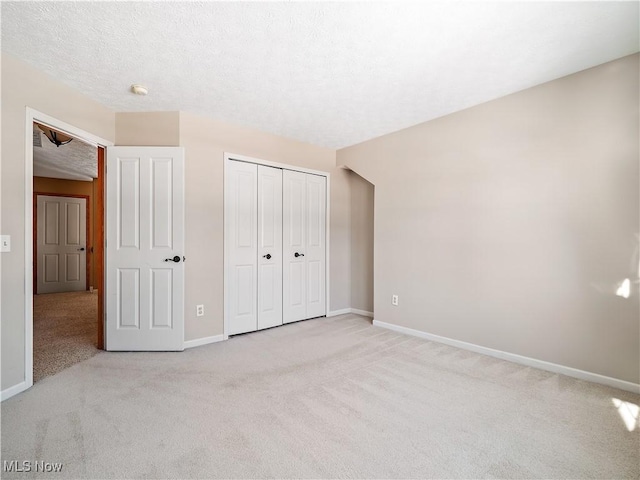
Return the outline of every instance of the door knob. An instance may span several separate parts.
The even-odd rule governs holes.
[[[77,250],[79,251],[85,251],[85,249],[86,248],[82,247]]]
[[[171,262],[170,261],[177,263],[179,263],[181,261],[181,257],[177,255],[172,258],[167,258],[163,261],[167,262]]]
[[[267,255],[263,255],[263,258],[266,258],[268,260],[272,258],[273,257],[269,254],[265,254]]]
[[[296,251],[294,255],[297,259],[297,257],[303,257],[304,255],[305,254],[301,254],[297,252]]]

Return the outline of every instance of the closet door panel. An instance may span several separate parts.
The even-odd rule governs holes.
[[[306,202],[307,198],[306,191],[306,174],[284,169],[283,174],[283,322],[287,323],[308,318],[306,308],[306,280],[307,276],[306,251]]]
[[[282,259],[282,169],[258,165],[258,269],[259,273],[258,284],[258,330],[283,324],[282,309],[282,284],[283,280]]]
[[[306,319],[326,315],[326,303],[325,299],[326,291],[325,273],[326,245],[326,177],[310,174],[306,174],[306,200],[305,204],[306,232],[306,247],[307,277],[305,286],[306,306]]]
[[[230,161],[227,165],[227,188],[225,206],[225,211],[228,247],[229,289],[227,296],[228,319],[229,335],[257,330],[257,298],[258,274],[257,255],[258,251],[257,216],[257,165],[242,162]]]

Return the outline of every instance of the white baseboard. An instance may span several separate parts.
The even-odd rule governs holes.
[[[28,389],[29,387],[28,383],[24,380],[23,382],[8,388],[0,392],[0,401],[3,401],[16,395]]]
[[[596,383],[635,393],[640,393],[640,384],[630,382],[549,362],[489,348],[453,339],[432,334],[409,328],[380,321],[373,319],[373,325],[409,335],[467,350],[523,365]]]
[[[352,308],[344,308],[346,309],[335,310],[330,312],[325,316],[328,317],[332,317],[340,315],[349,314],[351,313],[368,317],[373,318],[373,312],[370,312],[358,309]]]
[[[371,318],[373,318],[374,315],[373,312],[352,308],[351,311],[351,313],[360,315],[365,316]]]
[[[224,335],[218,335],[214,336],[210,336],[192,340],[184,341],[184,349],[187,349],[205,345],[218,342],[223,341],[228,339],[228,337]]]

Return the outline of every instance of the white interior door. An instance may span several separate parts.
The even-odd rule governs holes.
[[[258,179],[257,183],[258,193],[258,255],[257,259],[258,267],[258,330],[283,324],[282,308],[282,169],[258,165],[257,169]]]
[[[37,294],[86,290],[86,198],[80,198],[56,196],[38,195],[37,200]]]
[[[325,272],[326,240],[326,177],[312,174],[306,174],[306,233],[305,237],[306,241],[305,256],[307,276],[306,283],[306,318],[312,318],[326,315],[325,289],[326,291]]]
[[[131,351],[142,350],[183,350],[184,335],[184,149],[177,147],[107,147],[106,222],[106,349]]]
[[[284,323],[306,319],[307,287],[306,289],[307,267],[305,259],[306,251],[306,204],[307,200],[306,189],[306,173],[284,170],[283,175],[283,319]]]
[[[225,167],[225,236],[227,252],[227,282],[225,296],[226,300],[228,336],[258,330],[257,300],[258,274],[257,269],[258,242],[257,227],[257,187],[258,169],[256,164],[228,160]]]

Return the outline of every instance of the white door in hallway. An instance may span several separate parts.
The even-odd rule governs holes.
[[[177,147],[107,147],[106,223],[106,349],[124,351],[162,351],[183,350],[184,330],[184,149]]]
[[[86,233],[87,207],[85,198],[59,196],[37,195],[37,240],[36,244],[37,272],[37,294],[86,290],[86,254],[87,242]]]
[[[285,323],[326,315],[326,287],[325,270],[326,248],[326,177],[294,171],[285,170],[283,175],[283,318]]]

